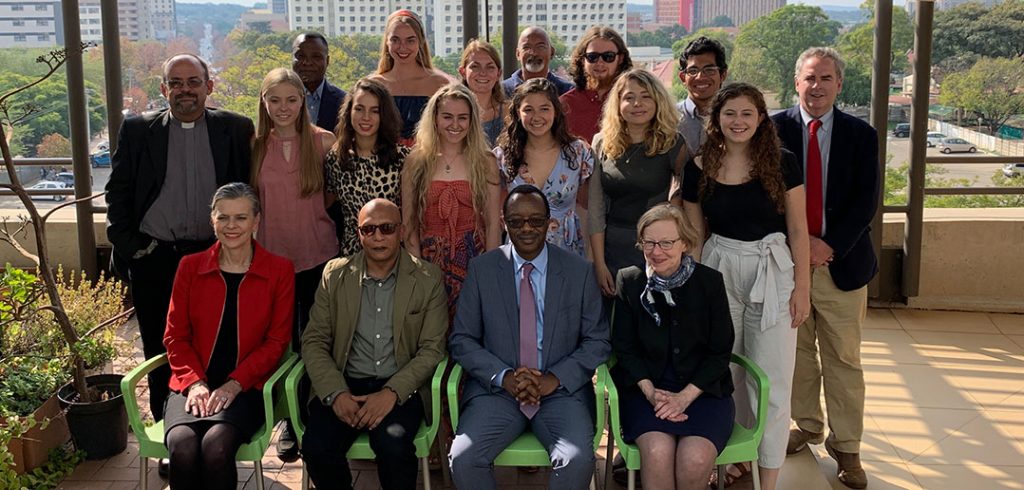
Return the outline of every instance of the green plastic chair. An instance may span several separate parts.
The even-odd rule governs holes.
[[[415,455],[420,459],[425,490],[431,490],[428,458],[430,451],[438,432],[440,420],[440,411],[441,383],[448,360],[447,355],[436,368],[431,381],[431,418],[429,425],[425,422],[421,424],[414,440],[416,450]],[[300,380],[306,375],[305,361],[299,359],[285,380],[285,387],[289,413],[294,431],[301,448],[301,443],[305,428],[300,416],[300,401],[298,397],[298,388]],[[376,456],[370,446],[368,434],[363,433],[359,436],[346,454],[347,459],[358,460],[373,460]],[[309,490],[309,476],[303,461],[302,466],[302,490]]]
[[[168,451],[165,445],[163,421],[147,426],[142,421],[135,390],[140,380],[156,368],[169,362],[165,353],[147,360],[128,373],[121,381],[121,389],[125,403],[130,425],[139,443],[140,471],[139,476],[141,490],[146,490],[148,485],[148,458],[160,459],[168,457]],[[273,393],[275,385],[288,372],[298,357],[289,351],[276,370],[264,385],[263,392],[265,423],[255,434],[250,442],[241,446],[235,456],[236,461],[253,461],[257,475],[256,485],[258,490],[264,490],[262,460],[264,453],[269,446],[273,429],[276,422],[282,419],[286,412],[285,398],[280,394],[275,398]]]
[[[521,434],[498,455],[492,463],[496,466],[529,466],[546,467],[551,465],[549,454],[546,449],[531,431],[526,431]],[[447,392],[451,420],[453,428],[458,428],[459,413],[458,392],[463,370],[460,364],[455,363],[448,381]],[[605,425],[605,415],[603,395],[595,384],[597,406],[595,424],[595,436],[593,442],[593,449],[596,453],[599,448]],[[596,479],[592,476],[590,486],[591,490],[596,489]]]
[[[760,490],[759,472],[756,467],[758,456],[758,448],[764,432],[768,405],[769,383],[767,376],[758,366],[746,357],[733,353],[731,361],[746,370],[748,375],[753,377],[758,391],[757,417],[754,427],[748,428],[736,423],[724,450],[716,459],[719,475],[725,475],[725,465],[751,461],[753,466],[754,490]],[[607,365],[601,365],[598,369],[598,382],[603,385],[607,393],[610,414],[611,432],[625,461],[628,472],[628,490],[635,490],[636,471],[641,468],[641,458],[639,448],[634,444],[627,444],[622,438],[620,420],[618,390],[610,376]],[[718,478],[718,486],[720,490],[724,488],[725,478]],[[609,443],[607,460],[612,461],[612,447]]]

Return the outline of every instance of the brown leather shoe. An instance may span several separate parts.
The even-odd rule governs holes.
[[[824,440],[824,434],[809,432],[799,428],[795,428],[790,430],[786,451],[787,454],[794,454],[801,451],[809,444],[821,444]]]
[[[836,450],[827,439],[824,444],[827,452],[837,463],[838,467],[837,477],[840,482],[850,488],[857,489],[862,489],[866,488],[868,483],[866,474],[860,463],[859,453],[846,453]]]

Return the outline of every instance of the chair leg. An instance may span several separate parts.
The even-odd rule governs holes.
[[[592,475],[590,482],[589,490],[597,490],[596,487],[596,475]]]
[[[304,462],[302,462],[302,475],[301,490],[309,490],[310,480],[308,472]]]
[[[605,469],[604,488],[607,489],[612,488],[613,474],[614,446],[615,442],[614,438],[609,429],[607,445]]]
[[[717,490],[724,490],[725,486],[725,482],[727,474],[726,471],[726,465],[718,465],[717,484]]]
[[[756,460],[751,462],[751,466],[753,475],[754,490],[760,490],[761,486],[760,484],[759,469],[758,465]]]
[[[636,486],[636,470],[628,470],[627,485],[628,490],[635,490]]]
[[[264,490],[263,471],[262,461],[255,461],[255,469],[256,467],[255,475],[257,479],[256,482],[256,486],[257,490]]]
[[[148,464],[149,458],[145,457],[140,457],[140,490],[148,490]]]
[[[431,490],[431,485],[429,467],[429,456],[427,457],[420,458],[422,468],[423,480],[423,486],[424,490]]]

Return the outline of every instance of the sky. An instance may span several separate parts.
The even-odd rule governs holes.
[[[863,2],[862,0],[790,0],[788,3],[801,3],[809,5],[818,6],[830,5],[837,6],[859,7]],[[250,6],[257,2],[253,0],[177,0],[177,3],[225,3]],[[631,3],[644,4],[651,4],[653,0],[627,0]],[[900,5],[906,3],[902,0],[895,0],[894,3]],[[491,0],[495,2],[500,0]]]

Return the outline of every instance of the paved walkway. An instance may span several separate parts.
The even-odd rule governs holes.
[[[869,489],[915,489],[930,490],[983,488],[1024,490],[1024,315],[870,309],[862,347],[867,384],[867,404],[862,458],[870,477]],[[105,460],[85,462],[61,484],[60,489],[129,490],[138,488],[138,458],[133,440],[124,454]],[[835,465],[819,444],[788,458],[781,474],[780,489],[846,489],[835,478]],[[301,467],[296,463],[283,465],[272,455],[263,460],[266,489],[300,489]],[[502,489],[545,489],[546,471],[526,473],[513,468],[501,468],[496,471]],[[356,489],[379,489],[373,463],[353,462]],[[238,489],[256,489],[252,463],[241,463]],[[167,485],[150,469],[149,489],[165,489]],[[604,446],[597,461],[598,487],[603,489]],[[434,488],[444,488],[440,473],[432,474]]]

